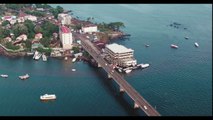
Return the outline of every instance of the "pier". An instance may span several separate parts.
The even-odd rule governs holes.
[[[108,74],[108,78],[112,78],[119,86],[120,88],[120,92],[124,92],[128,94],[128,95],[134,102],[134,108],[139,108],[144,111],[147,116],[161,116],[156,109],[151,106],[138,92],[124,79],[116,70],[115,71],[101,55],[100,57],[101,53],[100,50],[99,50],[85,37],[77,33],[72,33],[81,40],[82,47],[95,59],[98,64],[98,66],[103,68],[107,73]]]

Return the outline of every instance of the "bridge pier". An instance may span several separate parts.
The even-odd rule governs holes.
[[[120,87],[120,93],[126,92],[125,91],[121,85]]]
[[[140,108],[139,107],[139,106],[135,101],[134,103],[134,109]]]

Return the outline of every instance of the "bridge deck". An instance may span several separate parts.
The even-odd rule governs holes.
[[[160,116],[160,114],[138,93],[117,71],[114,71],[112,67],[107,64],[107,61],[100,56],[99,56],[101,53],[89,40],[81,35],[77,34],[76,35],[81,41],[81,43],[84,49],[98,62],[101,66],[115,81],[118,85],[124,89],[124,90],[133,100],[148,116]],[[144,107],[145,105],[147,108],[146,110]]]

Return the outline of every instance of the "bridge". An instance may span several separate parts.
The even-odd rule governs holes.
[[[73,34],[81,40],[82,47],[95,59],[98,64],[98,66],[103,68],[108,74],[108,77],[114,79],[114,80],[120,87],[120,92],[126,92],[130,98],[134,101],[134,108],[138,108],[142,109],[145,113],[146,115],[151,116],[161,116],[144,98],[124,79],[118,72],[113,69],[113,67],[106,63],[109,63],[101,56],[99,55],[101,54],[100,50],[99,50],[84,36],[80,34],[75,33]]]

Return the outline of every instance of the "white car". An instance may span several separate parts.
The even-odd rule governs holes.
[[[144,107],[147,111],[147,107],[145,106]]]

